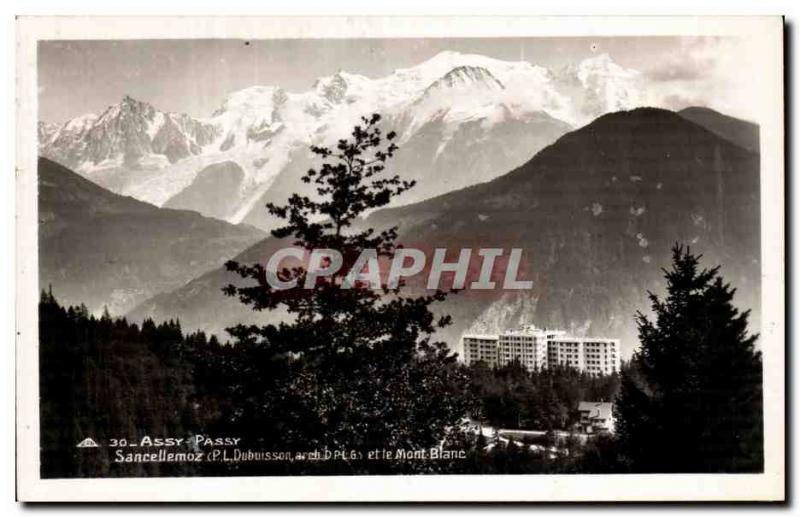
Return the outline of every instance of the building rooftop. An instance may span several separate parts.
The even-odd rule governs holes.
[[[589,418],[606,420],[612,418],[613,414],[613,403],[609,402],[600,402],[580,401],[577,409],[581,412],[589,411]]]
[[[488,340],[498,340],[498,335],[496,334],[477,334],[470,333],[462,335],[465,338],[481,339]]]
[[[566,334],[566,331],[556,329],[540,328],[533,324],[529,324],[513,329],[507,329],[501,332],[504,335],[528,335],[555,334],[559,335]]]

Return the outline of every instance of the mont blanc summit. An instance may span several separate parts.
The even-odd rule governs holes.
[[[622,68],[604,54],[555,71],[526,62],[509,62],[478,55],[445,51],[411,68],[397,69],[385,77],[371,78],[342,70],[316,80],[306,92],[290,92],[279,86],[258,85],[231,93],[206,119],[161,111],[147,102],[127,96],[99,114],[80,115],[62,124],[39,122],[39,152],[115,192],[160,206],[188,209],[235,223],[248,222],[269,229],[272,224],[262,212],[263,203],[300,188],[299,175],[313,164],[307,146],[334,140],[367,113],[382,113],[386,125],[399,132],[401,147],[396,167],[419,184],[415,192],[397,203],[411,203],[494,178],[526,162],[535,153],[587,119],[612,110],[635,107],[637,100],[637,72]],[[210,204],[214,184],[225,184],[225,198]]]

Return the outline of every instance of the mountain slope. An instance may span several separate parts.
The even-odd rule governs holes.
[[[755,309],[756,328],[760,286],[759,225],[759,157],[668,111],[651,108],[605,115],[582,129],[566,134],[522,166],[497,179],[408,206],[382,210],[371,215],[364,224],[376,228],[399,224],[403,244],[423,248],[519,247],[524,249],[523,276],[534,280],[534,290],[525,292],[465,291],[450,297],[440,309],[454,316],[454,324],[441,336],[457,349],[460,336],[465,330],[493,330],[527,322],[549,327],[565,327],[577,332],[621,338],[627,354],[637,343],[633,312],[648,309],[646,290],[658,291],[663,286],[660,268],[669,264],[670,248],[676,241],[689,244],[705,256],[705,265],[723,264],[723,276],[739,288],[737,303]],[[218,268],[169,293],[164,293],[140,305],[129,316],[180,317],[182,321],[217,332],[234,323],[273,321],[281,315],[250,312],[236,300],[225,298],[219,288],[238,279]],[[263,262],[282,244],[269,237],[238,256],[239,262]]]
[[[231,224],[201,216],[194,212],[163,209],[107,191],[48,159],[40,158],[38,167],[39,181],[39,251],[40,285],[44,288],[51,284],[56,294],[66,303],[86,303],[90,310],[96,311],[106,305],[114,313],[123,313],[138,303],[161,291],[174,289],[206,271],[219,266],[228,258],[264,236],[263,232],[251,227]]]
[[[681,116],[697,124],[741,147],[752,152],[759,152],[759,126],[750,122],[725,115],[706,107],[690,107],[677,112]]]
[[[563,326],[579,332],[621,337],[628,352],[637,339],[631,315],[649,307],[645,290],[659,291],[662,281],[660,268],[668,265],[671,244],[681,242],[704,254],[707,265],[723,264],[723,275],[740,289],[737,300],[743,307],[759,308],[760,251],[758,155],[742,149],[671,112],[649,108],[607,115],[577,131],[567,134],[522,167],[494,181],[421,203],[412,210],[388,210],[374,214],[367,222],[371,227],[397,223],[419,242],[433,242],[445,247],[475,246],[524,247],[526,260],[523,266],[536,283],[533,293],[507,293],[487,304],[485,298],[468,292],[462,301],[449,300],[447,307],[457,321],[448,337],[455,340],[465,328],[496,330],[525,320],[549,327]]]
[[[488,133],[481,119],[459,123],[457,127],[451,127],[444,119],[444,115],[426,122],[414,131],[412,136],[403,142],[395,155],[394,168],[403,178],[417,181],[417,186],[392,204],[410,204],[492,179],[501,171],[507,171],[527,161],[539,150],[555,140],[570,129],[568,125],[545,114],[529,114],[524,119],[506,118],[496,122]],[[247,213],[243,221],[261,228],[273,228],[276,221],[269,216],[263,208],[267,202],[283,203],[293,192],[314,196],[313,186],[302,183],[301,176],[311,167],[318,166],[318,160],[304,149],[298,149],[292,154],[288,164],[272,182],[269,187]],[[404,125],[387,119],[382,126],[388,131]]]
[[[236,223],[246,221],[268,230],[274,222],[262,216],[264,202],[278,200],[301,187],[299,177],[312,161],[308,146],[331,143],[350,131],[362,116],[377,112],[383,115],[387,130],[397,131],[403,152],[398,156],[398,170],[418,181],[418,188],[403,203],[410,203],[492,179],[524,163],[535,153],[572,128],[604,112],[638,106],[638,74],[617,65],[607,54],[596,56],[556,72],[525,62],[509,62],[478,55],[442,52],[415,66],[396,70],[385,77],[371,78],[342,71],[317,80],[307,92],[289,92],[277,86],[255,86],[230,94],[213,114],[203,119],[161,112],[148,104],[127,97],[101,114],[80,116],[57,127],[42,122],[39,127],[41,153],[115,192],[161,206],[179,206]],[[241,180],[230,182],[226,197],[210,206],[205,201],[216,194],[212,185],[202,179],[203,171],[232,164],[243,172]]]
[[[224,219],[229,210],[230,199],[236,199],[239,189],[244,178],[244,172],[235,162],[227,161],[208,166],[200,171],[189,186],[168,200],[162,207],[169,208],[197,210],[198,207],[203,207],[202,213],[215,218]]]

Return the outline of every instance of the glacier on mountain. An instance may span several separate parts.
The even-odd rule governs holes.
[[[416,179],[419,185],[412,196],[400,201],[412,202],[492,179],[519,165],[567,131],[605,112],[635,107],[638,102],[638,72],[621,68],[607,55],[596,56],[555,72],[527,62],[508,62],[484,56],[445,51],[420,64],[374,79],[343,71],[317,80],[307,92],[289,92],[278,86],[255,86],[231,93],[207,119],[165,112],[128,96],[99,115],[86,114],[59,125],[41,122],[38,127],[40,152],[113,191],[161,206],[192,186],[201,171],[218,163],[233,162],[244,172],[237,194],[215,209],[230,222],[250,222],[263,226],[269,224],[256,213],[272,190],[284,192],[298,184],[297,177],[312,163],[307,146],[331,144],[349,132],[362,116],[375,112],[383,114],[385,125],[399,134],[398,172]],[[203,212],[205,207],[188,204],[185,208]]]

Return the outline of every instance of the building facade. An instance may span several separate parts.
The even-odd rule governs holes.
[[[562,330],[544,329],[529,325],[519,329],[505,331],[499,334],[491,335],[466,334],[462,339],[465,363],[470,364],[482,361],[491,367],[501,367],[517,359],[529,371],[562,365],[595,375],[608,375],[620,371],[621,360],[619,340],[593,337],[572,337]]]
[[[462,340],[465,360],[468,365],[483,361],[488,366],[493,368],[497,366],[498,352],[498,336],[494,335],[481,335],[476,334],[464,336]]]
[[[613,413],[613,403],[609,402],[601,402],[579,401],[578,411],[580,415],[580,419],[577,425],[580,432],[591,434],[600,433],[615,433],[615,421]]]

